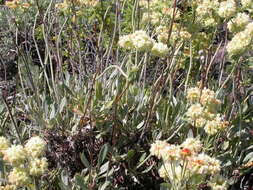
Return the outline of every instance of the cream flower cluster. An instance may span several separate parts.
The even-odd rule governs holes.
[[[208,185],[213,189],[211,190],[224,190],[228,189],[229,185],[226,179],[220,175],[217,175],[213,176],[209,182],[208,181]]]
[[[241,0],[242,7],[247,9],[250,8],[248,9],[253,9],[253,1],[251,0]]]
[[[135,49],[139,51],[151,52],[151,54],[152,54],[159,57],[163,57],[167,55],[169,51],[169,50],[166,44],[159,42],[158,43],[156,42],[147,35],[145,31],[140,30],[138,31],[137,31],[132,34],[121,36],[118,43],[120,47],[124,48],[128,50],[133,49]]]
[[[219,6],[219,1],[217,0],[199,0],[198,2],[194,2],[193,4],[195,3],[197,7],[196,9],[197,17],[197,21],[205,26],[214,26],[218,23],[217,22],[214,16],[218,10]]]
[[[193,138],[188,138],[180,145],[175,145],[166,143],[168,142],[158,140],[152,144],[151,143],[150,153],[155,156],[159,159],[162,159],[163,163],[158,172],[161,178],[167,179],[171,182],[172,181],[177,182],[190,180],[197,176],[201,176],[203,177],[211,175],[212,176],[219,174],[220,170],[220,161],[214,158],[213,158],[202,152],[202,144],[199,139]]]
[[[10,172],[8,176],[8,184],[0,189],[8,189],[28,186],[32,181],[32,176],[40,176],[46,172],[48,164],[47,160],[44,156],[46,147],[46,144],[44,140],[37,136],[36,136],[29,139],[24,146],[20,145],[11,145],[5,137],[0,137],[0,150],[3,155],[3,160],[8,164],[12,166],[12,170]]]
[[[146,32],[142,30],[137,30],[139,31],[136,31],[132,34],[121,36],[118,43],[120,47],[127,49],[132,49],[134,48],[139,51],[149,51],[152,49],[153,45],[153,40],[148,36]]]
[[[227,48],[226,46],[229,55],[232,56],[240,54],[246,51],[251,44],[252,46],[253,36],[253,22],[249,22],[251,23],[247,24],[244,30],[240,32],[235,34],[231,41],[228,43]]]
[[[163,15],[159,12],[151,11],[153,12],[147,13],[149,12],[145,12],[142,17],[142,22],[144,23],[148,23],[150,21],[151,24],[156,25],[160,23],[163,17]]]
[[[79,0],[72,2],[73,1],[65,0],[61,3],[57,3],[56,6],[57,9],[65,10],[66,9],[73,5],[74,2],[74,4],[75,5],[76,5],[88,7],[92,7],[96,6],[99,2],[98,0]]]
[[[223,18],[229,18],[235,15],[236,11],[236,2],[233,0],[226,0],[228,1],[224,1],[220,3],[220,6],[218,12],[219,16],[221,16]]]
[[[170,41],[173,42],[180,40],[181,41],[185,41],[190,39],[191,38],[191,34],[184,28],[181,28],[177,23],[173,24],[172,32],[170,37]],[[169,35],[169,32],[168,27],[162,26],[160,26],[156,28],[156,33],[158,41],[163,43],[167,43]]]
[[[166,56],[169,52],[169,50],[166,44],[160,42],[158,43],[154,43],[154,45],[152,49],[151,48],[151,53],[156,56],[161,57],[162,57]]]
[[[244,13],[238,13],[236,17],[232,19],[228,22],[228,27],[229,31],[235,33],[233,32],[238,32],[246,28],[244,27],[250,22],[250,18],[248,14]]]
[[[218,0],[204,0],[198,4],[196,11],[198,16],[199,16],[203,18],[204,18],[206,17],[211,15],[209,14],[216,10],[218,9],[219,5],[219,4]]]
[[[4,137],[0,137],[0,156],[2,156],[4,151],[10,147],[10,144],[9,140]]]
[[[217,112],[217,106],[221,104],[220,100],[216,99],[215,96],[215,92],[211,90],[206,88],[202,89],[202,90],[197,87],[192,88],[188,89],[186,97],[188,102],[191,104],[186,113],[187,119],[192,125],[199,128],[203,128],[206,133],[211,135],[215,134],[220,131],[225,129],[228,125],[228,122],[223,120],[222,116],[218,113]]]

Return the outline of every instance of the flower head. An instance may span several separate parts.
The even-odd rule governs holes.
[[[4,151],[9,148],[10,144],[10,142],[8,141],[9,140],[4,137],[0,137],[0,155],[3,155],[3,151]]]
[[[25,149],[27,152],[28,153],[33,157],[38,157],[44,154],[46,147],[46,142],[41,138],[37,136],[35,137],[30,138],[26,144],[25,145]]]
[[[160,159],[162,155],[163,150],[164,152],[165,147],[169,145],[167,142],[158,140],[156,141],[154,142],[156,143],[151,144],[150,152],[152,156],[153,155]]]
[[[48,166],[47,159],[45,158],[40,158],[42,159],[34,158],[36,159],[31,160],[29,164],[29,171],[30,175],[35,176],[39,176],[46,172]]]
[[[19,145],[12,145],[12,146],[4,151],[4,155],[3,159],[13,165],[19,165],[23,163],[27,157],[27,155],[25,149],[24,150],[23,146]]]
[[[8,177],[8,181],[12,184],[18,187],[27,186],[30,182],[31,179],[30,179],[26,169],[22,168],[19,168],[15,167],[10,173]]]

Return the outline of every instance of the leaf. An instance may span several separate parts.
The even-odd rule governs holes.
[[[78,175],[76,175],[75,178],[75,183],[83,190],[88,190],[88,189],[87,185],[86,185],[84,180],[82,176]]]
[[[90,168],[90,164],[86,157],[85,157],[84,153],[80,153],[80,158],[82,162],[86,168]]]
[[[63,110],[67,102],[67,101],[66,97],[64,97],[61,102],[59,108],[59,112],[60,114]]]
[[[167,183],[163,183],[161,184],[160,185],[160,190],[170,190],[171,186],[171,185]]]
[[[109,149],[109,144],[104,144],[101,149],[98,156],[98,165],[100,166],[103,162],[105,159]]]
[[[250,152],[250,153],[246,155],[243,161],[245,163],[253,160],[253,152]]]
[[[70,89],[69,88],[69,87],[64,84],[62,84],[62,88],[65,90],[66,90],[67,93],[74,97],[74,95]]]
[[[99,175],[100,175],[106,172],[109,168],[109,161],[107,162],[100,167],[100,170]]]
[[[130,149],[127,153],[127,159],[129,160],[135,155],[135,151],[131,149],[131,151]]]
[[[95,95],[98,100],[101,100],[103,98],[102,91],[102,83],[98,81],[97,80],[96,85],[95,87],[96,91]]]
[[[147,154],[145,153],[143,153],[139,160],[139,162],[143,162],[146,157]]]
[[[153,168],[154,164],[154,162],[152,165],[147,168],[143,171],[141,172],[143,173],[147,173],[148,172]]]
[[[61,175],[61,179],[62,183],[66,186],[68,186],[69,182],[69,178],[68,180],[69,177],[66,171],[64,170],[62,170]]]
[[[54,104],[53,104],[49,107],[51,107],[51,111],[49,119],[51,120],[52,119],[55,117],[56,113]]]
[[[194,137],[193,132],[191,129],[188,131],[187,138],[193,138]]]
[[[101,190],[105,190],[106,188],[110,183],[111,182],[107,181],[98,189]]]
[[[139,129],[141,129],[144,125],[145,121],[144,120],[138,124],[136,128]]]

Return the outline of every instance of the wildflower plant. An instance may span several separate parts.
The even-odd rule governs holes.
[[[3,164],[1,171],[0,189],[36,190],[41,189],[99,189],[143,189],[184,190],[210,188],[214,190],[246,188],[249,183],[248,172],[252,166],[252,60],[252,33],[252,0],[115,0],[111,1],[87,0],[64,0],[60,1],[46,0],[15,0],[2,2],[0,10],[0,108],[0,160]],[[30,134],[39,134],[43,138]]]

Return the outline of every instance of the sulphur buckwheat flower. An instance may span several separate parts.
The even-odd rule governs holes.
[[[156,28],[156,32],[158,41],[163,43],[166,44],[168,40],[168,31],[167,27],[163,26],[160,26]]]
[[[180,146],[174,145],[170,145],[166,146],[161,152],[161,155],[163,159],[163,161],[168,162],[173,161],[177,161],[181,159],[181,151]]]
[[[4,137],[0,137],[0,156],[3,156],[3,151],[4,151],[10,147],[10,143],[9,140]]]
[[[238,32],[244,29],[246,25],[250,22],[250,18],[248,14],[244,13],[238,13],[236,17],[232,19],[228,22],[228,28],[230,32]]]
[[[187,100],[191,102],[195,102],[199,101],[201,92],[199,88],[197,87],[193,87],[195,88],[191,88],[187,90],[187,94],[186,96]]]
[[[39,176],[45,173],[48,167],[48,163],[46,158],[42,158],[40,159],[36,158],[32,160],[29,163],[29,174],[33,176]]]
[[[192,152],[196,153],[200,152],[202,148],[202,144],[200,140],[195,138],[187,138],[180,146],[184,148],[186,148],[190,150]]]
[[[210,13],[215,10],[218,9],[219,5],[219,2],[216,0],[203,0],[203,1],[199,3],[197,8],[196,11],[198,16],[202,17],[206,18],[204,17],[210,16]]]
[[[9,8],[13,9],[18,8],[19,2],[19,0],[16,0],[12,1],[6,1],[5,5]]]
[[[23,164],[23,163],[26,159],[27,158],[27,154],[24,148],[22,147],[24,146],[18,145],[12,145],[12,146],[4,151],[4,155],[3,159],[13,165],[18,165]]]
[[[251,43],[251,39],[245,31],[243,31],[238,33],[237,33],[228,44],[226,48],[227,48],[228,54],[231,56],[240,54],[244,52],[250,44]]]
[[[134,48],[139,51],[150,51],[153,46],[153,40],[147,35],[145,31],[139,30],[137,31],[136,31],[132,34],[127,35],[120,37],[119,42],[118,41],[119,46],[126,49],[130,49]]]
[[[224,190],[228,189],[229,185],[226,179],[220,175],[216,175],[212,177],[208,183],[208,184],[212,189],[213,190]]]
[[[167,162],[165,162],[158,171],[160,177],[164,178],[165,180],[166,178],[172,181],[176,181],[178,182],[182,180],[184,176],[185,176],[189,175],[184,173],[189,173],[189,171],[185,170],[184,172],[182,166],[179,165],[181,164],[175,164],[173,165]]]
[[[153,155],[160,159],[162,156],[162,152],[164,151],[165,147],[169,145],[167,142],[158,140],[156,141],[154,142],[156,143],[151,144],[150,152],[152,156]]]
[[[163,57],[167,55],[169,51],[169,50],[166,44],[164,44],[160,42],[158,43],[154,43],[154,45],[152,49],[151,48],[151,53],[154,55],[159,57]]]
[[[189,164],[188,164],[192,172],[202,175],[205,174],[209,174],[213,175],[219,173],[220,171],[220,161],[207,155],[203,153],[201,153],[196,156],[192,157]]]
[[[196,103],[198,104],[194,104],[190,106],[186,113],[186,116],[190,118],[190,119],[194,121],[195,120],[201,117],[203,113],[204,109],[201,105],[202,104]]]
[[[131,35],[124,35],[125,36],[121,36],[119,39],[119,42],[118,43],[120,47],[130,50],[130,49],[134,48],[131,37]]]
[[[16,186],[14,185],[8,185],[10,184],[4,186],[0,186],[0,190],[15,190],[16,188]]]
[[[133,45],[137,50],[142,51],[150,51],[152,49],[153,45],[153,40],[147,35],[145,31],[141,30],[137,30],[139,31],[135,31],[132,35],[132,41]]]
[[[29,155],[31,155],[33,157],[38,157],[44,154],[46,147],[46,142],[41,138],[37,136],[35,137],[31,137],[25,145],[25,149]]]
[[[23,187],[29,185],[29,184],[31,181],[31,180],[28,174],[26,169],[22,168],[18,168],[16,166],[10,173],[8,177],[8,181],[12,184],[18,187]]]
[[[253,6],[253,1],[251,0],[241,0],[242,6],[244,8],[252,8]]]
[[[205,106],[212,103],[215,98],[215,92],[209,89],[205,88],[204,88],[201,93],[200,103]]]
[[[252,41],[253,35],[253,22],[251,22],[248,24],[247,25],[245,28],[245,32],[248,36],[249,34],[249,37]]]
[[[226,0],[228,1],[224,1],[220,3],[220,6],[218,12],[219,16],[223,17],[224,18],[229,18],[233,16],[236,12],[236,4],[234,0]]]
[[[156,25],[160,23],[162,18],[162,17],[161,13],[157,12],[151,12],[149,13],[145,12],[142,17],[142,22],[147,23],[150,21],[151,24]]]
[[[217,114],[214,120],[208,121],[207,122],[204,128],[204,129],[206,133],[211,135],[215,134],[219,131],[223,130],[224,129],[228,126],[228,122],[227,121],[223,121],[223,120],[219,114]]]

